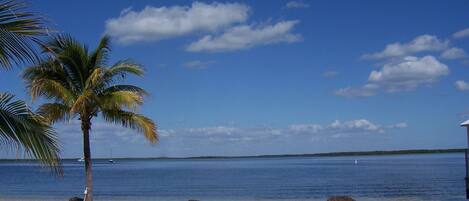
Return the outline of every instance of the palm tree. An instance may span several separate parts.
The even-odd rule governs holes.
[[[40,160],[54,169],[57,173],[61,173],[59,157],[59,147],[57,143],[57,139],[54,131],[40,116],[33,113],[23,101],[15,100],[13,95],[6,93],[0,93],[0,146],[10,148],[17,148],[21,147],[29,155]],[[43,23],[44,20],[33,13],[24,11],[25,4],[12,1],[0,1],[0,68],[9,69],[14,65],[37,61],[39,57],[34,46],[41,43],[38,37],[45,35],[48,32]]]
[[[51,51],[50,57],[36,65],[25,69],[24,77],[32,98],[43,97],[52,101],[39,107],[38,112],[51,122],[66,121],[76,117],[81,121],[81,127],[83,135],[83,144],[86,179],[86,188],[85,201],[92,201],[92,169],[89,137],[93,118],[101,114],[105,121],[134,129],[142,133],[151,143],[155,143],[158,139],[156,127],[152,120],[138,113],[139,106],[143,103],[143,97],[147,94],[144,89],[133,85],[119,84],[119,82],[124,80],[128,74],[143,76],[144,72],[140,65],[130,60],[121,60],[111,66],[106,65],[110,50],[109,46],[110,40],[106,35],[101,39],[97,47],[93,51],[89,52],[86,46],[67,35],[58,35],[47,43],[45,51]]]

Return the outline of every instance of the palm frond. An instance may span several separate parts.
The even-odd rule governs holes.
[[[62,173],[59,157],[59,146],[57,142],[56,134],[50,126],[46,122],[44,118],[31,112],[27,106],[23,101],[13,100],[13,95],[5,93],[0,93],[0,142],[10,144],[15,144],[21,146],[27,154],[42,161],[45,164],[53,168],[54,171],[60,174]]]
[[[99,102],[99,106],[100,108],[109,109],[118,109],[125,108],[133,111],[137,111],[137,110],[143,103],[143,98],[139,93],[131,91],[115,91],[115,92],[104,94],[106,95],[101,96],[98,98]]]
[[[67,48],[68,46],[77,44],[78,42],[69,35],[67,34],[57,34],[59,35],[55,35],[49,40],[44,44],[46,45],[41,47],[43,47],[43,53],[47,53],[60,54],[63,50]]]
[[[107,83],[107,84],[111,84],[117,81],[125,79],[128,74],[132,74],[138,76],[143,76],[144,72],[144,71],[140,64],[137,63],[129,59],[125,59],[127,60],[123,60],[119,61],[105,71],[103,77],[103,81]]]
[[[91,72],[90,76],[88,76],[85,82],[85,89],[89,89],[93,90],[99,87],[99,84],[102,79],[102,68],[97,67]]]
[[[71,107],[70,112],[73,113],[82,113],[86,112],[87,108],[89,109],[90,105],[88,104],[93,103],[93,102],[95,95],[95,93],[91,90],[88,89],[88,90],[83,91],[82,94],[79,95]]]
[[[60,121],[69,121],[73,116],[70,112],[71,108],[66,105],[59,103],[45,103],[40,106],[36,112],[40,115],[43,116],[46,121],[50,124]]]
[[[39,37],[42,36],[47,35],[48,31],[44,24],[44,19],[36,14],[25,11],[25,4],[13,1],[1,1],[0,6],[0,67],[9,68],[14,64],[21,64],[39,61],[38,54],[34,47],[36,44],[43,45]]]
[[[154,122],[150,119],[142,115],[131,112],[120,110],[115,109],[111,110],[102,110],[103,117],[106,121],[136,130],[144,134],[147,140],[148,140],[152,143],[156,143],[158,140],[158,135],[156,126]]]
[[[142,96],[148,95],[148,92],[142,88],[138,87],[139,86],[129,85],[112,85],[114,86],[110,86],[102,91],[102,94],[113,93],[113,92],[124,91],[135,92],[141,95]]]
[[[56,81],[51,79],[35,79],[28,83],[28,88],[30,88],[30,94],[33,100],[40,96],[43,96],[50,99],[55,99],[60,100],[64,102],[68,102],[68,103],[72,102],[75,98],[73,94],[67,87]]]
[[[96,48],[91,54],[90,57],[90,66],[95,67],[100,67],[104,66],[107,61],[109,52],[110,52],[110,37],[109,37],[106,35],[101,38],[101,39],[98,46]]]
[[[78,89],[85,86],[86,77],[91,73],[87,68],[88,64],[88,52],[87,47],[83,45],[78,41],[74,39],[69,35],[65,34],[61,34],[53,37],[47,42],[43,51],[47,53],[51,53],[51,57],[47,62],[55,61],[60,63],[55,64],[60,66],[66,74],[66,78],[73,84],[74,88]]]

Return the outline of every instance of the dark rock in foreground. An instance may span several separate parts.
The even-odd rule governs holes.
[[[350,197],[346,196],[332,196],[334,197],[330,197],[327,201],[356,201]]]
[[[68,200],[70,201],[83,201],[83,199],[78,197],[73,197]]]

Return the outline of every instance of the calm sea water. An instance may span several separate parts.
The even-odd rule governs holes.
[[[94,161],[95,200],[180,200],[197,199],[202,201],[211,200],[324,200],[331,195],[349,195],[360,200],[465,200],[464,177],[464,154],[433,154],[411,155],[313,158],[309,157],[286,158],[175,160],[119,160],[112,164],[101,161]],[[34,163],[0,162],[0,200],[66,200],[73,196],[80,196],[83,191],[83,164],[75,161],[65,161],[65,175],[62,179],[54,177]],[[358,165],[353,163],[358,159]]]

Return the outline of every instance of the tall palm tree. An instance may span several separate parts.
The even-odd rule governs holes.
[[[55,37],[45,45],[49,48],[43,51],[51,51],[50,57],[36,65],[25,69],[24,76],[32,98],[43,97],[52,101],[39,107],[38,112],[51,122],[66,121],[76,117],[81,121],[81,127],[83,135],[83,144],[86,179],[86,188],[85,201],[92,201],[92,169],[89,137],[93,118],[101,114],[105,121],[134,129],[142,133],[152,144],[158,140],[156,126],[151,119],[137,113],[138,108],[143,102],[143,96],[147,94],[144,89],[133,85],[120,84],[128,74],[143,76],[144,72],[140,65],[130,60],[122,60],[110,66],[106,65],[110,50],[109,46],[110,40],[106,35],[101,39],[95,50],[89,52],[87,47],[69,36],[65,35],[60,35]]]
[[[0,143],[1,147],[13,148],[22,147],[28,155],[41,160],[44,163],[52,167],[57,173],[61,173],[59,157],[59,147],[57,143],[57,139],[54,131],[40,116],[33,113],[25,103],[25,102],[13,99],[13,95],[5,93],[0,93]],[[24,64],[30,62],[38,61],[39,55],[35,50],[35,45],[40,44],[39,37],[44,35],[48,32],[44,25],[42,18],[33,13],[24,11],[26,4],[12,1],[0,1],[0,68],[9,69],[14,65]]]

